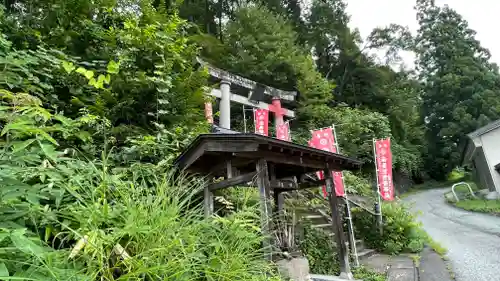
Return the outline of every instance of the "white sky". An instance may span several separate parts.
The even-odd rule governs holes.
[[[366,38],[373,29],[379,26],[383,27],[393,23],[409,27],[415,33],[418,27],[416,19],[416,14],[413,8],[416,0],[345,0],[348,5],[347,11],[351,18],[351,28],[358,28],[363,38]],[[464,17],[468,22],[470,28],[474,29],[477,33],[476,38],[481,42],[482,46],[490,50],[492,57],[492,61],[500,65],[500,0],[436,0],[437,5],[447,5],[454,9]],[[413,55],[402,55],[405,65],[412,66],[413,62]]]

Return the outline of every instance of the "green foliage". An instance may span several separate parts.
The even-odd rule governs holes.
[[[356,268],[355,267],[352,271],[354,278],[359,280],[368,281],[385,281],[387,277],[383,274],[378,273],[371,270],[363,266],[360,267]]]
[[[198,37],[200,44],[205,47],[205,53],[208,60],[227,70],[267,85],[286,90],[299,90],[301,94],[301,102],[302,106],[310,104],[323,104],[330,101],[333,85],[325,79],[315,69],[314,63],[309,56],[307,50],[296,44],[297,36],[293,28],[284,17],[277,15],[262,7],[244,7],[236,11],[234,20],[229,21],[225,27],[224,42],[218,45],[205,37]]]
[[[426,117],[427,136],[429,140],[427,163],[433,176],[441,179],[459,163],[461,152],[459,148],[460,143],[465,139],[465,135],[493,120],[500,118],[500,98],[498,94],[500,77],[497,66],[488,62],[490,55],[488,51],[481,46],[479,41],[475,37],[475,33],[461,15],[449,7],[441,7],[434,5],[433,1],[419,0],[416,7],[420,28],[415,41],[415,45],[421,77],[424,82],[423,111]]]
[[[455,203],[455,207],[456,206],[465,210],[470,211],[485,213],[498,214],[500,214],[500,200],[491,200],[471,199],[467,199],[465,200],[461,200]]]
[[[301,250],[304,253],[308,260],[311,273],[317,274],[334,275],[338,275],[340,271],[338,258],[336,254],[336,247],[332,238],[327,233],[320,229],[309,227],[311,226],[305,225],[303,235],[298,243]],[[367,281],[381,281],[385,280],[385,276],[374,272],[364,267],[360,267],[356,268],[353,268],[352,273],[356,279]]]
[[[127,138],[125,145],[121,148],[121,152],[116,154],[116,160],[124,164],[130,164],[138,161],[150,163],[155,163],[161,166],[169,166],[194,139],[197,135],[204,133],[208,133],[208,124],[205,122],[201,122],[194,126],[189,127],[185,126],[177,126],[167,130],[164,125],[154,123],[157,127],[156,135],[145,135]]]
[[[185,31],[190,25],[175,14],[169,14],[152,8],[150,1],[138,1],[138,5],[131,2],[101,1],[91,2],[80,0],[67,1],[57,0],[53,1],[38,1],[29,3],[33,13],[24,13],[19,9],[9,8],[0,27],[5,33],[2,50],[8,51],[6,64],[23,62],[13,70],[29,79],[7,81],[10,88],[17,86],[19,90],[37,94],[52,107],[65,112],[66,116],[74,118],[78,116],[81,109],[85,108],[92,114],[104,117],[110,121],[113,127],[127,126],[129,130],[121,130],[122,135],[116,135],[119,145],[129,136],[145,132],[152,133],[157,129],[151,125],[153,121],[169,127],[182,123],[186,126],[200,122],[204,118],[202,112],[207,74],[203,69],[196,68],[195,61],[199,49],[187,39]],[[12,84],[16,81],[35,81],[28,86]],[[139,8],[141,13],[131,12]]]
[[[336,275],[340,273],[338,258],[336,254],[336,248],[332,238],[327,233],[322,230],[310,227],[305,225],[303,235],[298,242],[299,247],[303,254],[307,257],[309,265],[310,271],[315,274]]]
[[[2,187],[0,206],[1,215],[0,224],[0,274],[19,279],[34,280],[125,280],[145,278],[155,279],[162,278],[185,280],[201,278],[223,280],[243,279],[248,280],[280,280],[272,275],[273,269],[264,259],[261,250],[262,234],[256,224],[256,210],[249,207],[241,211],[230,212],[227,216],[205,220],[197,195],[205,184],[201,179],[184,177],[171,168],[141,163],[130,163],[123,167],[115,166],[114,157],[105,155],[102,161],[79,160],[76,153],[64,148],[65,140],[82,134],[80,127],[89,125],[83,120],[95,120],[88,116],[73,120],[43,109],[40,100],[27,94],[15,94],[2,90],[2,135],[0,165],[0,180]],[[159,139],[151,144],[153,151],[144,151],[146,144],[137,143],[139,152],[159,158],[177,152],[186,140],[178,135],[162,131],[161,137],[171,137],[163,143]],[[90,141],[88,137],[80,141]]]
[[[377,227],[375,227],[375,218],[371,215],[362,210],[353,207],[353,221],[356,229],[362,238],[368,246],[389,254],[398,254],[402,252],[409,252],[416,253],[422,251],[427,236],[421,227],[420,223],[416,221],[416,217],[408,210],[404,206],[397,203],[382,204],[383,222],[383,234],[381,235]]]
[[[350,194],[354,194],[362,196],[369,196],[373,195],[372,185],[371,184],[368,179],[365,178],[358,174],[353,173],[348,171],[344,171],[343,174],[346,188],[346,192]]]
[[[427,244],[438,254],[444,259],[448,251],[446,248],[436,241],[429,236],[427,236]]]
[[[447,181],[452,182],[457,182],[465,178],[465,172],[463,169],[455,168],[449,173],[447,177]]]

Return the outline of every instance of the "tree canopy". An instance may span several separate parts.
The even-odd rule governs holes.
[[[451,8],[438,6],[429,0],[417,0],[416,11],[420,27],[417,34],[411,34],[407,28],[393,24],[385,28],[376,28],[365,41],[356,30],[351,28],[344,0],[283,1],[239,0],[176,1],[170,0],[101,0],[95,1],[73,0],[18,1],[6,1],[1,17],[3,79],[0,84],[12,92],[23,91],[40,97],[44,106],[72,118],[78,118],[84,111],[109,121],[109,134],[118,146],[123,145],[131,138],[154,134],[160,129],[198,126],[203,120],[203,110],[208,74],[195,62],[198,56],[221,68],[270,86],[299,92],[298,104],[294,105],[299,117],[291,122],[296,141],[304,142],[310,129],[336,124],[343,153],[371,161],[371,142],[373,138],[392,137],[396,170],[418,177],[427,174],[440,179],[458,164],[461,143],[465,134],[500,116],[499,76],[497,66],[489,62],[489,54],[474,37],[475,33],[461,16]],[[368,51],[386,47],[389,63],[401,49],[414,51],[417,58],[416,70],[398,69],[378,62]]]

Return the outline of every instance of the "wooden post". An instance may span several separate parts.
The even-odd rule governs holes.
[[[214,204],[213,193],[210,191],[209,186],[210,185],[206,185],[204,188],[204,209],[205,217],[207,218],[211,216],[213,214],[214,210]]]
[[[272,258],[270,240],[270,232],[269,225],[270,215],[272,211],[269,205],[268,199],[269,189],[269,178],[268,174],[267,161],[263,159],[259,159],[256,165],[257,175],[257,183],[259,190],[260,198],[261,220],[261,230],[264,237],[263,244],[265,258],[269,260]]]
[[[275,189],[273,193],[274,196],[275,210],[276,213],[280,214],[283,212],[284,204],[284,197],[283,192],[279,192],[281,191]]]
[[[350,267],[349,260],[349,256],[343,229],[342,219],[339,210],[339,201],[335,193],[335,188],[332,177],[332,171],[329,169],[325,169],[324,172],[326,182],[327,190],[329,190],[329,201],[332,217],[332,223],[334,231],[337,247],[340,265],[340,270],[341,272],[340,277],[348,280],[352,280],[353,278]]]
[[[233,177],[233,169],[231,160],[228,160],[226,163],[226,171],[227,169],[226,179],[229,179]]]

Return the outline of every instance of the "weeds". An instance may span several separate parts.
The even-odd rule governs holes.
[[[470,199],[466,200],[462,200],[453,204],[457,207],[464,209],[464,210],[478,212],[494,214],[500,214],[500,200],[489,200],[473,199]]]

